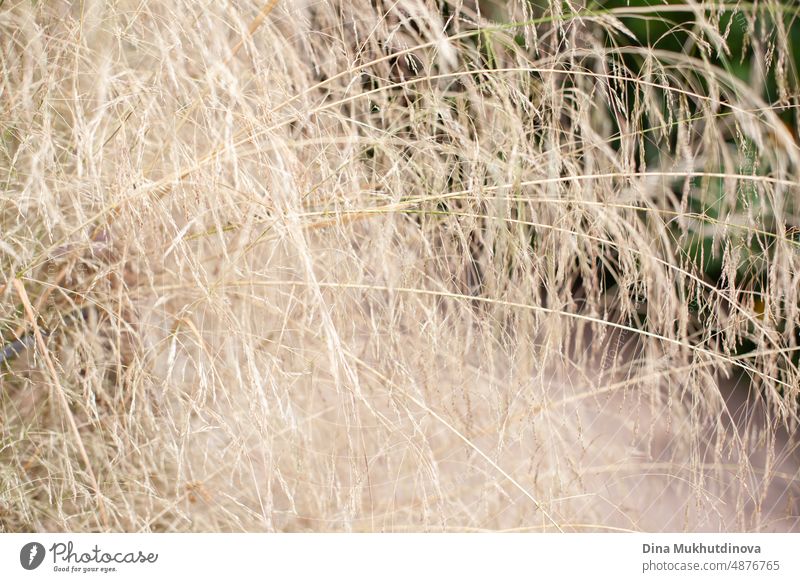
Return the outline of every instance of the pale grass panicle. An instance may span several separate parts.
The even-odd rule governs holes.
[[[411,0],[229,1],[160,0],[6,1],[0,5],[0,242],[2,347],[27,343],[0,362],[0,531],[615,531],[619,530],[778,531],[798,529],[798,239],[798,146],[779,113],[794,103],[785,5],[771,1],[738,7],[734,23],[750,31],[753,79],[778,78],[777,102],[718,63],[739,58],[728,51],[730,5],[690,2],[685,51],[641,47],[627,27],[635,18],[667,19],[670,10],[604,9],[596,4]],[[721,264],[716,279],[702,269],[711,259]]]

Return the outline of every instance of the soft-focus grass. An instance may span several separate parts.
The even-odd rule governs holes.
[[[2,361],[0,375],[0,529],[137,531],[790,530],[798,527],[798,318],[800,302],[796,61],[793,55],[795,9],[780,3],[690,3],[652,8],[603,3],[337,2],[232,1],[5,2],[0,7],[0,184],[0,237]],[[736,51],[753,63],[746,75]]]

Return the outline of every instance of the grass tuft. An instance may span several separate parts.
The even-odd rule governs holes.
[[[0,531],[797,531],[800,485],[800,151],[797,127],[797,9],[782,3],[670,3],[412,0],[226,1],[0,2]]]

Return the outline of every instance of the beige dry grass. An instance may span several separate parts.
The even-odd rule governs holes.
[[[800,149],[777,113],[793,101],[788,88],[777,105],[711,62],[725,52],[724,5],[691,3],[694,53],[641,48],[629,43],[622,16],[659,17],[633,8],[529,11],[523,1],[491,14],[516,26],[491,21],[471,2],[327,0],[317,2],[141,0],[5,1],[0,6],[0,183],[0,255],[4,357],[0,381],[0,529],[7,531],[376,531],[793,530],[798,528],[798,250]],[[783,4],[766,1],[763,9],[739,3],[735,18],[753,30],[754,71],[790,82]],[[703,251],[721,258],[722,277],[711,281],[687,249],[704,238],[714,242]],[[775,21],[769,39],[756,34],[770,17]]]

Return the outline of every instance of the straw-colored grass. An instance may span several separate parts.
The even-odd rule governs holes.
[[[451,0],[194,1],[188,0],[5,1],[0,4],[0,348],[0,531],[441,531],[796,530],[800,508],[798,436],[800,281],[800,147],[783,114],[797,105],[791,44],[792,8],[777,1],[605,9],[602,3],[480,3]],[[641,18],[662,22],[680,10],[692,17],[672,31],[688,41],[681,52],[636,42],[625,24]],[[750,83],[732,74],[739,57],[726,47],[733,26],[749,32]],[[769,78],[777,80],[778,96],[765,93]]]

